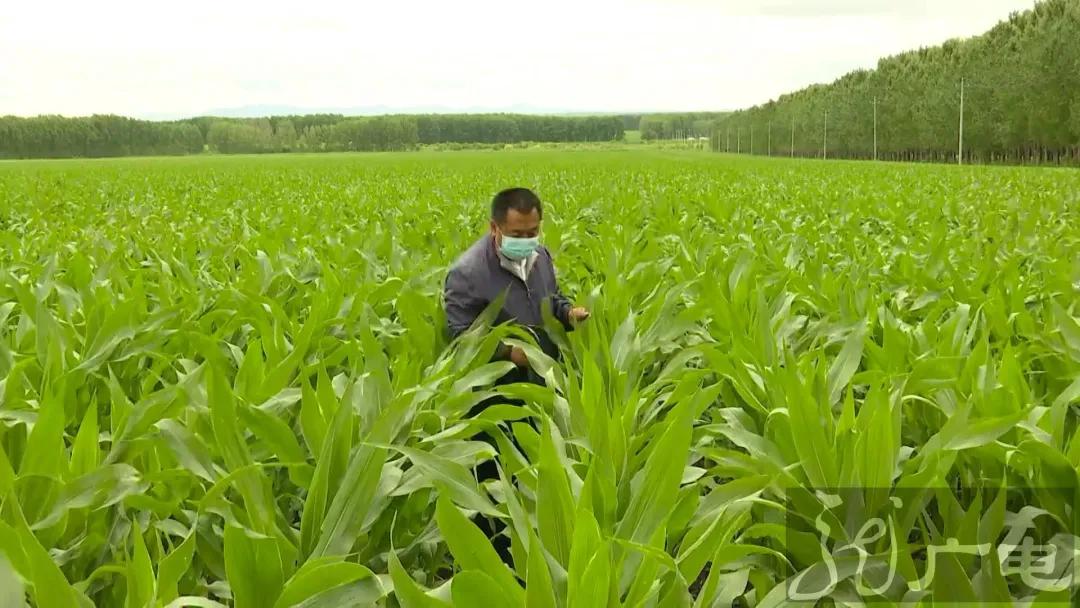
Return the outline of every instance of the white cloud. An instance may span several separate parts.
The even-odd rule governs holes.
[[[834,79],[852,68],[873,66],[879,57],[954,37],[979,34],[1012,11],[1031,7],[1031,0],[762,0],[549,0],[543,3],[499,2],[492,0],[362,2],[328,0],[240,2],[197,0],[169,4],[129,0],[99,0],[95,3],[10,0],[0,11],[0,114],[62,113],[70,115],[109,112],[140,116],[165,113],[192,114],[215,108],[256,104],[277,104],[310,107],[386,106],[503,107],[524,105],[572,110],[727,109],[754,104],[810,83]]]

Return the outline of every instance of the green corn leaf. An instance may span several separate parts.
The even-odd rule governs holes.
[[[25,601],[25,593],[24,582],[22,578],[14,569],[4,554],[0,551],[0,608],[23,608],[26,606]]]
[[[180,465],[195,475],[209,482],[213,483],[217,481],[219,476],[215,468],[210,450],[201,437],[191,432],[187,427],[172,419],[166,419],[155,423],[163,439]]]
[[[427,594],[405,570],[401,564],[395,552],[391,551],[388,560],[389,570],[394,586],[394,594],[402,608],[448,608],[451,604]]]
[[[583,584],[576,587],[576,591],[569,594],[568,606],[585,608],[586,607],[606,605],[609,594],[610,581],[612,574],[612,564],[610,546],[606,542],[600,544],[599,549],[592,556],[582,575]]]
[[[19,508],[16,504],[12,509],[14,517],[13,526],[0,521],[0,548],[12,561],[12,565],[20,568],[19,572],[31,587],[31,597],[38,606],[75,606],[80,604],[76,593],[47,551],[36,538],[27,525]],[[12,500],[9,495],[8,501]]]
[[[481,570],[466,570],[456,575],[453,580],[452,587],[453,605],[457,608],[515,608],[522,605],[513,601],[493,578]]]
[[[974,607],[981,604],[971,582],[956,555],[949,553],[937,554],[935,576],[935,582],[941,581],[933,585],[933,600],[935,604],[942,602],[950,606],[961,606],[966,605]]]
[[[861,325],[850,334],[839,354],[830,367],[827,378],[828,392],[831,404],[837,403],[840,399],[844,390],[859,367],[863,351],[865,336],[865,326]]]
[[[733,503],[756,495],[762,491],[774,481],[771,477],[764,475],[758,475],[735,480],[716,487],[704,497],[690,523],[693,526],[714,521],[722,511]]]
[[[573,531],[574,505],[568,480],[564,471],[561,458],[557,454],[553,426],[546,422],[540,442],[540,456],[537,492],[537,526],[539,537],[545,547],[549,548],[554,558],[565,568],[569,567]]]
[[[20,476],[37,475],[57,479],[66,474],[68,465],[63,437],[65,424],[64,403],[52,395],[47,395],[40,406],[37,420],[29,436],[19,469]],[[23,495],[22,500],[23,504],[41,504],[43,497]]]
[[[131,533],[133,547],[127,569],[127,592],[125,605],[129,608],[140,608],[152,604],[156,595],[155,577],[149,554],[142,534],[137,525],[133,525]]]
[[[343,606],[374,606],[387,595],[388,591],[379,578],[370,577],[321,592],[294,606],[298,608],[339,608]]]
[[[1067,413],[1067,409],[1070,404],[1080,399],[1080,376],[1077,376],[1062,393],[1055,398],[1051,406],[1051,412],[1049,418],[1051,428],[1049,429],[1053,436],[1054,445],[1064,448],[1065,444],[1065,421]],[[1070,452],[1074,449],[1070,446]],[[1080,446],[1076,446],[1079,450]]]
[[[185,539],[162,559],[158,565],[157,594],[159,602],[168,604],[179,598],[179,583],[183,576],[188,572],[194,557],[196,542],[194,529],[186,535]]]
[[[672,410],[661,434],[650,451],[642,473],[642,480],[632,497],[626,512],[615,532],[619,538],[640,543],[648,543],[654,533],[674,506],[688,453],[691,436],[691,401],[683,401]]]
[[[277,601],[273,604],[274,608],[287,608],[298,605],[323,592],[364,579],[373,578],[374,574],[367,568],[359,564],[346,562],[336,557],[312,559],[300,567],[286,583]]]
[[[367,510],[373,502],[387,454],[386,449],[361,444],[353,453],[343,477],[322,521],[319,537],[310,555],[317,557],[344,555],[348,553],[363,528]]]
[[[327,509],[349,466],[349,454],[353,444],[354,411],[348,407],[338,407],[334,415],[333,423],[329,428],[329,434],[321,441],[322,447],[301,516],[301,555],[306,556],[312,555],[321,537]],[[318,407],[316,401],[312,407]]]
[[[306,461],[305,455],[293,431],[286,423],[276,416],[258,408],[243,407],[238,409],[241,420],[247,428],[251,430],[259,440],[265,442],[270,449],[277,457],[280,462],[291,463],[301,463]]]
[[[555,608],[558,604],[555,588],[544,552],[543,546],[535,534],[530,534],[527,564],[526,591],[525,604],[526,608]]]
[[[281,594],[285,579],[286,564],[282,560],[283,556],[275,539],[258,536],[240,526],[230,525],[225,528],[224,537],[224,553],[225,565],[236,608],[273,606]]]
[[[876,512],[877,508],[888,497],[883,493],[893,486],[893,478],[900,447],[896,442],[898,429],[894,429],[894,417],[892,407],[882,386],[873,385],[865,399],[859,416],[858,433],[860,447],[857,467],[861,486],[871,490],[882,490],[874,493],[874,499],[867,508],[870,513]]]
[[[496,552],[480,530],[461,513],[444,494],[440,494],[437,501],[436,518],[439,528],[456,561],[466,571],[473,570],[483,572],[495,587],[499,596],[511,601],[513,606],[521,605],[524,601],[525,594],[506,565],[502,563]]]
[[[835,456],[832,450],[833,443],[828,436],[829,421],[824,419],[831,414],[817,402],[809,390],[791,370],[780,376],[784,384],[784,390],[788,400],[787,407],[791,420],[791,442],[794,446],[803,469],[811,485],[818,488],[836,487],[838,476]]]
[[[454,502],[466,508],[494,518],[503,516],[490,501],[477,487],[475,482],[465,467],[453,461],[422,450],[400,446],[382,446],[388,450],[398,451],[410,459],[414,465],[422,469],[429,477],[432,482],[438,484]]]
[[[254,462],[240,431],[237,408],[231,388],[227,385],[220,371],[215,367],[211,367],[207,375],[207,397],[210,405],[214,436],[218,447],[221,451],[224,462],[230,471],[242,470]],[[236,479],[236,487],[243,498],[245,508],[249,514],[256,529],[265,533],[273,528],[273,501],[263,480],[255,471],[247,471]]]
[[[303,381],[300,413],[299,418],[303,436],[310,453],[316,455],[322,454],[325,439],[329,429],[317,395],[315,391],[307,381]]]
[[[993,442],[1006,433],[1013,429],[1019,422],[1027,417],[1028,411],[1021,411],[1011,415],[974,421],[956,433],[945,445],[945,449],[958,451],[983,446]]]
[[[450,390],[449,394],[450,398],[463,394],[475,388],[489,385],[515,368],[514,363],[507,361],[499,361],[484,365],[475,369],[454,383]]]
[[[1066,344],[1074,354],[1080,354],[1080,324],[1055,300],[1052,305],[1054,315],[1058,331]]]
[[[587,577],[592,558],[597,555],[604,543],[598,524],[590,511],[585,505],[580,505],[577,511],[573,534],[573,542],[570,548],[569,564],[567,569],[568,583],[567,596],[571,602],[580,602],[580,598],[588,593],[588,588],[595,582]]]
[[[71,467],[70,474],[74,476],[82,476],[90,473],[100,464],[99,430],[98,419],[98,408],[96,402],[92,402],[87,409],[73,444],[71,454]]]
[[[228,608],[225,604],[207,598],[191,596],[183,596],[175,599],[166,605],[165,608]]]
[[[70,509],[97,508],[105,508],[116,504],[128,497],[144,493],[149,486],[142,478],[136,469],[126,464],[114,464],[101,467],[66,484],[60,491],[50,511],[39,521],[34,523],[32,528],[36,530],[44,529],[56,524]]]

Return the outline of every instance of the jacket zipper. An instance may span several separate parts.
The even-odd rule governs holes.
[[[527,298],[531,306],[534,303],[532,292],[527,280],[528,274],[523,277],[519,276],[515,273],[509,273],[516,278],[522,281],[526,290]],[[510,270],[504,267],[503,267],[504,271]],[[502,266],[501,261],[499,266]]]
[[[529,276],[526,272],[523,277],[516,274],[512,273],[515,277],[522,281],[526,290],[527,298],[532,305],[533,301],[531,289],[528,283],[528,276]],[[524,266],[522,269],[524,273]]]
[[[530,305],[534,303],[532,297],[532,293],[527,281],[527,276],[523,281],[526,290],[528,301],[529,299]]]

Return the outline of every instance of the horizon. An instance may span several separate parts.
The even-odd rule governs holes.
[[[30,115],[0,114],[0,117],[33,118],[56,116],[66,119],[88,118],[95,115],[114,116],[152,122],[176,122],[201,118],[244,119],[271,118],[289,116],[338,115],[347,118],[356,118],[386,116],[455,115],[481,115],[500,114],[524,116],[587,117],[647,116],[697,114],[729,114],[739,111],[730,109],[712,110],[677,110],[599,111],[576,110],[497,108],[467,108],[463,109],[447,108],[436,109],[414,108],[389,109],[371,108],[296,108],[261,104],[255,105],[216,109],[203,113],[188,115],[161,114],[145,116],[132,116],[105,112],[93,114],[38,114]],[[269,113],[261,112],[261,108],[274,109]]]
[[[620,116],[701,113],[728,113],[736,111],[731,109],[709,110],[683,110],[675,109],[619,111],[520,107],[510,106],[501,108],[497,107],[486,108],[482,107],[455,108],[437,107],[410,107],[394,108],[375,106],[347,108],[303,108],[270,104],[253,104],[230,108],[217,108],[201,114],[173,118],[165,117],[145,118],[145,120],[158,120],[162,121],[181,120],[204,117],[221,118],[256,118],[324,114],[341,115],[345,117],[368,117],[392,115],[410,116],[427,114],[444,115],[469,115],[502,114],[545,116]],[[272,112],[262,112],[263,108],[273,110]]]
[[[737,111],[812,85],[831,82],[856,69],[873,69],[881,58],[982,34],[1014,12],[1032,8],[1032,0],[958,0],[944,5],[926,0],[896,6],[886,0],[760,0],[755,3],[641,0],[600,0],[581,6],[562,0],[572,12],[501,7],[492,0],[474,0],[451,9],[411,0],[404,5],[358,8],[324,0],[296,15],[294,3],[277,1],[263,13],[196,0],[181,15],[147,11],[131,0],[106,0],[104,8],[73,5],[58,16],[37,5],[17,3],[12,19],[0,22],[0,53],[20,59],[0,66],[0,115],[30,116],[111,114],[151,120],[174,120],[199,116],[256,117],[273,114],[244,113],[257,108],[286,108],[292,113],[344,113],[355,116],[416,113],[461,114],[493,113],[602,115]],[[529,26],[510,31],[538,44],[519,44],[514,36],[500,37],[513,17]],[[394,24],[404,21],[406,27],[370,28],[371,21]],[[429,19],[407,21],[416,12]]]

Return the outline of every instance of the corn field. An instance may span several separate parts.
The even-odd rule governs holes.
[[[1072,588],[1033,589],[996,554],[933,553],[948,542],[998,544],[1023,522],[1046,543],[1072,551],[1080,439],[1080,173],[1059,170],[950,167],[714,157],[686,152],[523,152],[202,158],[0,163],[0,606],[232,607],[772,607],[792,602],[792,582],[828,576],[827,592],[806,605],[921,605],[1068,602]],[[533,188],[546,203],[542,239],[554,255],[563,291],[594,314],[573,333],[550,327],[563,357],[549,360],[520,329],[480,322],[456,342],[448,343],[440,296],[447,265],[487,228],[488,201],[496,191],[514,184]],[[492,385],[513,364],[489,361],[500,341],[522,346],[546,385]],[[476,523],[499,520],[514,559],[502,560]],[[890,531],[867,540],[859,527],[876,516]],[[474,468],[496,462],[500,478],[477,483]],[[469,419],[471,406],[492,397],[506,402]],[[916,584],[934,567],[938,584]]]

